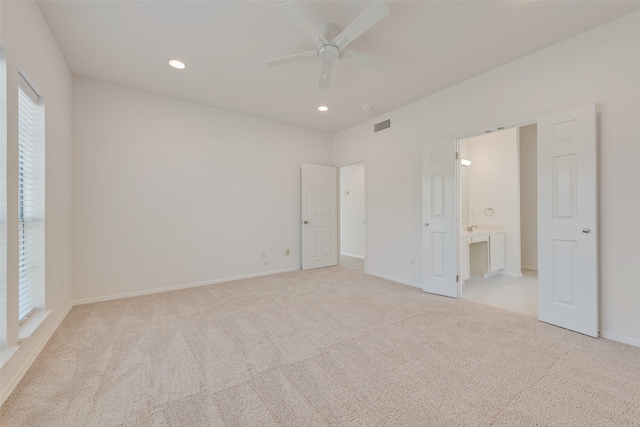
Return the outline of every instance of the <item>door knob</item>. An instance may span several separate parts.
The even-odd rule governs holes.
[[[305,221],[304,219],[303,224],[308,224],[309,223],[306,219]]]
[[[424,223],[424,226],[429,226],[429,223]]]
[[[587,228],[583,228],[582,232],[585,233],[590,233],[591,230]]]

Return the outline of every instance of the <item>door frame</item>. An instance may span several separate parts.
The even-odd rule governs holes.
[[[364,231],[364,272],[368,272],[367,265],[367,232],[368,228],[367,211],[368,206],[367,187],[367,157],[357,159],[335,165],[338,171],[337,176],[337,189],[339,193],[341,188],[340,175],[340,170],[341,168],[361,163],[364,163],[364,178],[363,182],[364,202],[364,220],[365,224]],[[341,265],[341,240],[342,226],[340,218],[341,216],[341,197],[337,197],[338,221],[338,265]]]
[[[512,122],[508,124],[490,128],[490,131],[498,131],[515,127],[517,128],[533,124],[539,125],[539,118],[552,114],[550,110],[536,117]],[[462,134],[456,137],[458,146],[460,139],[467,139],[487,133],[486,129],[485,131]],[[597,156],[598,150],[597,146],[598,142],[598,130],[596,129],[595,142],[596,140],[596,170],[598,167],[599,161]],[[538,247],[540,247],[541,237],[541,228],[538,226],[537,233],[537,237]],[[458,204],[460,200],[460,189],[458,184],[456,187],[456,197]],[[458,282],[458,296],[462,295],[461,284],[463,282]],[[596,247],[596,251],[599,263],[599,256],[600,252],[599,245],[597,242]],[[562,111],[568,111],[574,108],[579,108],[582,106],[578,106],[568,109],[555,112],[553,114],[562,113]],[[460,255],[458,250],[458,272],[460,272]],[[596,121],[597,122],[598,108],[596,103],[595,107]],[[540,201],[541,199],[540,191],[538,191],[537,200]],[[598,324],[596,336],[600,336],[599,326]],[[536,171],[536,176],[539,177],[539,165]],[[538,311],[537,321],[542,321],[540,318],[540,314]],[[459,207],[456,215],[460,215]],[[597,191],[598,186],[597,181],[595,186]],[[599,316],[597,312],[595,316]],[[597,217],[597,210],[596,212],[596,219]],[[574,331],[580,333],[582,332]]]
[[[538,117],[537,117],[509,122],[504,125],[489,127],[483,131],[479,131],[455,135],[458,154],[460,151],[460,141],[464,139],[468,139],[484,135],[493,132],[498,132],[509,129],[535,124],[537,127]],[[460,213],[460,198],[459,169],[456,172],[457,175],[456,196],[458,222],[459,226],[457,231],[458,235],[458,243],[460,239]],[[458,298],[462,297],[462,280],[458,280]],[[457,261],[458,274],[460,274],[460,248],[458,248],[458,263]],[[539,230],[537,233],[537,239],[539,242]],[[520,174],[520,170],[518,166],[518,177]],[[520,149],[518,144],[518,154]]]

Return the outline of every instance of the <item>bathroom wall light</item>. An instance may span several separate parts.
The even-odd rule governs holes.
[[[319,106],[318,109],[319,111],[324,112],[328,111],[328,107],[326,106]]]
[[[464,166],[469,166],[471,165],[471,161],[463,158],[461,160],[461,164]]]

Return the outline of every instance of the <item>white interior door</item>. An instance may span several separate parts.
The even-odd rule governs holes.
[[[598,337],[598,257],[596,120],[595,105],[593,104],[543,117],[538,120],[538,272],[539,294],[539,320],[594,337]]]
[[[456,139],[450,139],[426,144],[423,151],[423,176],[422,180],[423,214],[423,291],[451,297],[458,297],[457,272],[458,249],[456,203],[456,171],[457,167],[456,152]]]
[[[337,168],[329,166],[303,164],[301,171],[301,210],[302,224],[301,228],[302,252],[302,270],[338,265],[337,263]]]

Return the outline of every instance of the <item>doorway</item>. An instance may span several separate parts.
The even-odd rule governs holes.
[[[595,104],[588,104],[572,109],[537,117],[537,166],[538,320],[594,337],[598,337],[598,292],[597,163],[597,117]],[[509,255],[520,247],[505,247],[505,235],[498,228],[484,230],[484,236],[476,236],[473,229],[463,232],[460,220],[458,177],[458,139],[427,142],[423,147],[422,189],[423,216],[423,291],[453,297],[460,297],[460,276],[471,263],[457,262],[462,253],[472,254],[459,250],[461,237],[467,237],[469,245],[481,242],[487,254],[483,261],[486,266],[487,276],[499,274],[499,270],[508,268]],[[495,214],[495,207],[489,206],[481,210],[488,218]]]
[[[364,270],[365,263],[366,231],[365,208],[365,161],[339,166],[339,245],[340,265],[351,269]]]
[[[460,293],[463,298],[476,302],[516,312],[538,318],[537,239],[537,124],[512,128],[460,140],[460,153],[462,160],[459,168],[459,183],[461,230],[460,238],[461,286]],[[496,245],[500,245],[499,250],[494,250]]]

